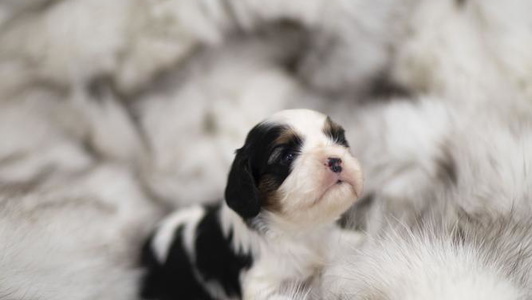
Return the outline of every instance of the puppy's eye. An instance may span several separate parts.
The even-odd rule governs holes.
[[[285,165],[287,165],[291,163],[295,158],[296,157],[296,153],[292,151],[288,151],[290,152],[283,153],[281,160],[281,163]]]
[[[300,153],[298,149],[285,144],[280,144],[282,145],[277,145],[273,150],[269,158],[268,159],[268,164],[273,165],[273,164],[285,166],[289,166],[297,157]]]

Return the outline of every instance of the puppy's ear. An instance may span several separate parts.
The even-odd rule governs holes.
[[[228,206],[240,215],[244,219],[255,217],[260,211],[259,193],[254,180],[251,169],[250,159],[246,149],[240,148],[237,152],[236,156],[229,173],[228,180],[225,192],[225,198]]]

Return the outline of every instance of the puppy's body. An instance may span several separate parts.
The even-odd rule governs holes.
[[[213,207],[195,207],[179,211],[168,217],[161,225],[158,231],[146,244],[143,255],[144,263],[150,270],[145,279],[143,297],[150,299],[237,299],[241,297],[245,299],[267,298],[276,293],[280,293],[284,284],[296,285],[312,279],[313,275],[319,270],[327,259],[329,240],[336,238],[332,226],[325,226],[314,232],[303,232],[295,236],[269,233],[264,235],[251,230],[234,212],[224,205]]]
[[[286,284],[303,284],[313,279],[327,260],[330,246],[329,240],[335,238],[334,221],[360,196],[362,185],[361,173],[358,163],[349,153],[342,128],[323,115],[309,110],[291,110],[279,113],[259,124],[251,130],[243,147],[238,150],[229,175],[224,203],[214,207],[194,207],[176,212],[165,220],[147,243],[143,255],[148,270],[142,291],[143,297],[150,299],[266,299],[280,292]]]

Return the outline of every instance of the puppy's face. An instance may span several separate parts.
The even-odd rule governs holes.
[[[246,219],[255,217],[262,211],[283,221],[303,225],[331,222],[347,209],[362,193],[362,176],[358,162],[349,152],[343,129],[326,116],[310,110],[287,110],[278,113],[254,127],[248,135],[244,146],[238,151],[230,173],[226,190],[226,201],[230,207]]]

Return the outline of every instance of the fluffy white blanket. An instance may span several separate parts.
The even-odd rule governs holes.
[[[251,126],[274,111],[292,107],[309,107],[328,113],[345,126],[354,152],[360,159],[366,174],[366,197],[345,219],[347,226],[368,232],[368,240],[360,249],[347,246],[324,272],[321,285],[290,297],[332,299],[522,299],[532,298],[532,236],[530,223],[532,182],[528,177],[532,167],[532,2],[527,0],[121,0],[3,0],[0,9],[0,299],[88,300],[135,299],[139,270],[136,262],[140,242],[154,223],[173,208],[192,203],[213,201],[221,196],[232,155]]]

